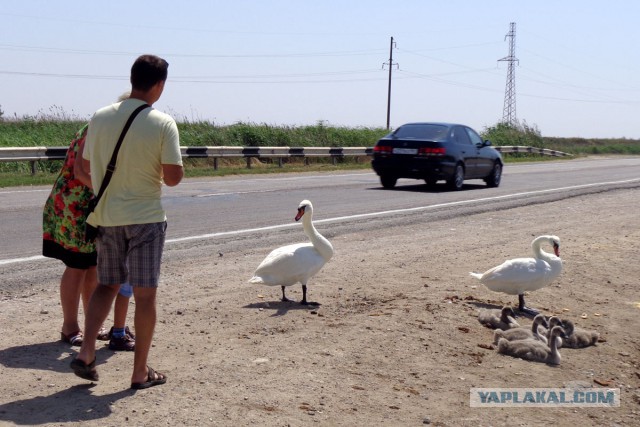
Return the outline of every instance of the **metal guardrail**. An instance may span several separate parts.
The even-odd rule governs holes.
[[[218,158],[246,158],[248,168],[251,168],[251,159],[260,158],[276,158],[281,167],[284,158],[303,158],[307,160],[314,157],[330,157],[334,163],[340,158],[349,157],[371,156],[373,152],[373,147],[249,147],[227,146],[204,146],[200,147],[180,147],[183,158],[214,158],[214,169],[218,169]],[[9,162],[27,161],[31,162],[31,171],[35,173],[35,161],[64,160],[68,147],[0,147],[0,161]],[[494,146],[494,148],[502,153],[526,153],[562,157],[571,155],[563,152],[540,148],[524,146]]]
[[[559,151],[542,148],[526,146],[494,146],[494,148],[502,153],[518,153],[537,154],[558,157],[568,157],[572,156],[571,154]]]
[[[251,169],[251,160],[257,158],[278,158],[278,164],[282,167],[284,158],[303,158],[307,160],[314,157],[330,157],[334,163],[340,158],[348,157],[371,156],[373,152],[373,147],[252,147],[230,146],[216,146],[186,147],[182,146],[181,151],[183,158],[213,158],[214,163],[213,168],[218,170],[218,159],[223,158],[246,158],[247,167]],[[24,147],[4,148],[0,147],[0,161],[8,162],[27,161],[31,162],[31,172],[36,173],[35,165],[37,161],[64,160],[68,147]]]
[[[256,158],[276,158],[280,167],[283,165],[283,159],[288,158],[304,158],[306,163],[309,158],[318,157],[330,157],[335,165],[337,159],[349,156],[353,157],[366,156],[370,156],[373,152],[373,148],[363,147],[239,147],[222,146],[218,147],[181,147],[182,157],[193,158],[213,158],[214,162],[214,169],[218,169],[218,158],[246,158],[247,168],[251,168],[251,159]]]

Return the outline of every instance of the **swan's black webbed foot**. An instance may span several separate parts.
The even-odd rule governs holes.
[[[526,307],[519,308],[519,311],[530,317],[534,317],[541,313],[537,310],[529,307],[524,306]]]
[[[520,294],[522,295],[519,295],[519,304],[518,308],[519,312],[520,312],[528,316],[534,317],[539,314],[540,314],[539,311],[532,308],[526,306],[525,303],[524,299],[524,295]]]

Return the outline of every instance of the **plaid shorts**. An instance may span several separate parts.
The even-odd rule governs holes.
[[[157,288],[159,280],[161,260],[164,246],[167,224],[166,221],[158,223],[136,224],[123,226],[99,227],[99,232],[97,240],[98,264],[98,283],[104,285],[114,285],[123,283],[128,281],[133,287]]]

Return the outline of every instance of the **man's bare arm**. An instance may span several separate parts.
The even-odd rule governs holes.
[[[174,165],[164,164],[162,165],[163,173],[163,179],[164,183],[168,186],[175,186],[179,184],[184,176],[184,172],[183,167],[179,165]]]

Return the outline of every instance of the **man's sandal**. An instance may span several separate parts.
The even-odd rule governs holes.
[[[167,376],[159,372],[157,372],[153,369],[147,365],[148,374],[147,372],[147,381],[143,382],[133,383],[131,385],[131,389],[139,390],[140,389],[144,389],[158,385],[166,383]]]
[[[95,367],[96,360],[88,364],[81,360],[75,358],[71,361],[70,366],[71,368],[78,377],[91,381],[98,381],[99,377],[98,373]]]

